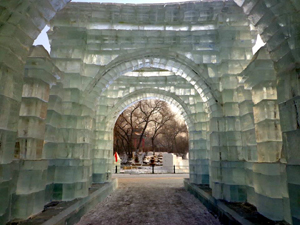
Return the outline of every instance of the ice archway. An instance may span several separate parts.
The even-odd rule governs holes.
[[[139,80],[135,77],[130,77],[124,76],[119,78],[104,91],[100,96],[98,100],[96,115],[96,139],[100,141],[95,147],[99,152],[104,148],[108,151],[112,151],[112,147],[104,147],[102,140],[106,140],[110,141],[110,146],[112,146],[112,133],[115,122],[118,116],[126,107],[134,102],[153,97],[158,98],[175,105],[179,108],[181,113],[185,120],[189,129],[190,144],[191,164],[196,166],[200,159],[207,162],[201,167],[206,168],[205,172],[193,172],[193,180],[196,182],[202,182],[196,176],[204,176],[203,181],[208,182],[208,157],[207,138],[209,138],[207,131],[208,115],[208,109],[206,104],[191,84],[188,83],[185,79],[175,75],[173,72],[163,72],[163,74],[168,74],[168,76],[146,77],[139,77]],[[202,157],[198,158],[198,162],[194,160],[196,153],[202,151]],[[177,93],[174,89],[174,84],[176,84],[181,91]],[[202,147],[197,148],[194,142],[199,144],[201,141]],[[124,85],[131,78],[130,87]],[[187,99],[185,94],[189,94],[192,99]],[[132,72],[136,74],[141,72]],[[111,157],[111,153],[107,155]]]
[[[146,67],[151,67],[174,72],[177,75],[182,77],[194,86],[195,89],[200,95],[205,102],[207,102],[213,112],[219,110],[220,110],[218,102],[219,102],[220,95],[217,87],[213,87],[213,85],[209,78],[207,68],[201,64],[200,68],[191,60],[174,52],[163,51],[162,53],[160,49],[152,50],[154,49],[145,49],[141,51],[130,53],[123,56],[121,55],[111,62],[97,73],[92,82],[89,83],[85,90],[86,93],[91,93],[94,88],[97,92],[105,90],[113,81],[127,72],[137,70]],[[214,113],[221,115],[220,111]]]
[[[175,13],[167,7],[164,15],[168,19],[185,23],[184,29],[190,29],[198,21],[201,27],[211,27],[214,31],[207,31],[219,45],[217,49],[220,60],[216,61],[217,66],[205,61],[209,66],[208,70],[215,72],[211,88],[219,87],[220,97],[215,96],[220,102],[223,115],[227,118],[211,118],[210,126],[214,131],[211,136],[211,185],[215,197],[230,200],[246,199],[257,206],[259,211],[268,217],[277,220],[283,219],[298,224],[300,219],[298,198],[299,192],[299,104],[299,23],[298,18],[300,6],[297,0],[275,1],[234,0],[240,9],[233,5],[233,1],[221,2],[199,2],[182,4],[180,8],[188,7],[192,13]],[[63,184],[64,179],[56,176],[54,184],[49,181],[34,189],[24,187],[21,178],[16,184],[12,177],[14,145],[17,135],[19,112],[21,102],[24,67],[30,47],[42,28],[64,7],[68,1],[55,0],[17,1],[13,0],[0,2],[2,8],[0,33],[1,63],[0,101],[1,107],[0,121],[1,131],[1,168],[9,173],[0,182],[3,199],[0,213],[2,222],[19,216],[26,217],[41,210],[44,203],[37,200],[53,184],[58,191],[60,187],[73,190],[76,185],[78,192],[62,197],[68,199],[84,196],[89,185],[89,176],[83,178],[77,177],[68,184]],[[82,98],[80,93],[94,78],[88,77],[79,87],[69,82],[70,76],[69,71],[62,69],[67,75],[51,90],[50,99],[51,107],[47,114],[48,120],[63,114],[65,118],[77,120],[76,125],[64,119],[64,132],[69,135],[68,130],[83,127],[93,134],[94,101]],[[265,70],[259,71],[259,65],[266,63],[275,67],[268,67],[275,76],[275,81],[267,83],[263,76],[259,82],[262,90],[278,91],[278,100],[273,94],[262,100],[255,98],[255,108],[247,107],[253,103],[252,97],[259,95],[260,87],[248,85],[252,91],[243,90],[237,80],[238,75],[243,72],[251,57],[241,57],[240,50],[234,48],[244,46],[239,40],[251,43],[245,49],[252,47],[251,38],[245,39],[245,33],[241,32],[247,25],[246,16],[267,44],[266,48],[270,55],[262,57],[262,51],[253,62],[256,66],[248,67],[247,75],[257,73],[268,74]],[[63,157],[70,157],[67,165],[76,165],[86,172],[90,166],[90,156],[79,157],[79,152],[86,148],[87,153],[93,144],[91,136],[73,140],[68,144],[59,138],[49,135],[45,146],[46,158],[44,162],[50,162],[49,172],[56,164],[57,168],[63,160],[53,158],[48,160],[49,154],[56,151],[55,157],[62,157],[59,152],[49,147],[58,141],[56,147],[67,153],[70,148],[77,150]],[[266,138],[257,131],[253,136],[253,130],[274,134],[266,129],[267,119],[273,120],[273,127],[281,127],[284,157],[278,159],[277,154],[258,151],[258,157],[255,158],[255,146],[272,144],[276,150],[280,144],[277,133]],[[33,206],[24,207],[28,212],[20,213],[17,206],[27,201],[26,198],[36,198],[35,210],[30,212]],[[241,27],[236,26],[236,20],[225,12],[233,8],[238,15]],[[264,117],[260,112],[269,112],[271,106],[278,109],[275,116],[270,119],[268,114]],[[221,6],[211,11],[201,11],[199,5],[217,5]],[[235,176],[218,179],[220,168]],[[190,42],[189,39],[176,36],[174,44]],[[46,133],[56,126],[58,122],[49,120]],[[80,23],[75,20],[69,20],[69,25],[80,27]],[[235,152],[244,153],[244,158],[234,158]],[[40,167],[40,175],[47,173],[48,167]],[[204,18],[213,19],[215,23],[206,25]],[[273,185],[280,188],[272,189],[272,182],[264,182],[273,180],[281,181]],[[64,94],[55,93],[63,84]],[[51,55],[59,67],[59,56]],[[13,196],[19,197],[18,203],[10,202]],[[219,161],[217,157],[221,152],[226,159]],[[182,27],[178,26],[176,33],[184,34]],[[64,107],[63,111],[57,107],[62,99]],[[278,204],[277,211],[272,212],[271,205]],[[27,70],[35,65],[42,65],[41,61],[26,67]],[[236,112],[240,108],[242,112],[241,116],[230,112]],[[193,33],[194,41],[202,39]],[[29,176],[25,166],[21,172]],[[85,66],[82,70],[88,69],[92,71],[92,66]],[[246,181],[240,178],[246,175],[250,178]],[[200,56],[205,49],[193,54]],[[249,122],[254,112],[255,121]],[[124,10],[126,18],[132,18]],[[27,87],[31,83],[24,78]],[[138,10],[134,10],[135,15],[140,15]],[[213,85],[220,82],[223,87]],[[177,20],[180,14],[184,20]],[[65,15],[62,10],[58,16]],[[74,74],[73,78],[82,79]],[[242,128],[237,128],[242,121]],[[152,39],[156,41],[161,37],[157,37]],[[244,60],[246,64],[239,67]],[[234,46],[231,50],[225,47]],[[24,160],[24,164],[32,162]],[[68,53],[76,55],[75,51]],[[124,54],[131,52],[127,49]],[[46,71],[52,70],[48,66]],[[85,134],[89,132],[77,131]],[[242,135],[244,141],[239,140]],[[142,20],[148,18],[141,16]],[[277,118],[279,112],[281,119]],[[77,7],[76,13],[80,11]],[[86,75],[91,73],[81,73]],[[15,190],[12,186],[17,186]]]
[[[116,104],[116,107],[113,107],[108,111],[107,118],[103,118],[97,121],[98,122],[106,125],[106,127],[101,129],[102,132],[95,139],[101,140],[105,139],[111,142],[112,145],[113,139],[113,130],[116,121],[119,115],[130,105],[136,102],[150,98],[154,99],[159,99],[175,105],[178,107],[179,111],[184,117],[188,127],[189,132],[192,134],[195,132],[194,123],[190,122],[192,120],[190,111],[187,106],[187,105],[182,102],[182,100],[172,94],[168,93],[169,92],[147,89],[143,89],[129,94],[118,101],[119,105]],[[103,171],[98,171],[94,170],[94,173],[103,173]],[[109,156],[113,154],[112,149],[110,149],[111,153]],[[97,164],[95,164],[95,168],[97,168]],[[104,133],[103,131],[108,131]],[[191,139],[193,137],[191,134]],[[101,146],[98,148],[101,149]],[[191,152],[193,153],[193,149]],[[106,138],[103,137],[106,136]]]

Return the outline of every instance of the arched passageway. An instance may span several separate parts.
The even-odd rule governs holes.
[[[1,63],[0,101],[1,107],[0,121],[1,131],[1,169],[8,172],[1,181],[1,190],[4,197],[0,212],[1,220],[6,221],[19,217],[24,218],[41,210],[45,202],[55,199],[69,200],[87,195],[87,190],[92,181],[93,157],[97,151],[96,136],[103,135],[103,123],[97,123],[106,109],[102,104],[100,96],[108,90],[126,72],[149,66],[172,71],[186,80],[200,97],[182,97],[183,102],[189,102],[190,118],[194,118],[195,136],[191,148],[195,149],[196,174],[208,174],[201,168],[203,156],[197,149],[209,149],[210,169],[210,183],[214,197],[231,201],[247,201],[257,206],[259,212],[274,220],[285,220],[297,224],[299,220],[299,205],[297,201],[299,193],[299,148],[298,144],[299,134],[299,68],[299,23],[297,19],[300,7],[296,0],[270,2],[265,0],[244,0],[185,3],[179,8],[175,5],[147,7],[148,11],[144,12],[134,6],[99,5],[95,7],[89,4],[70,4],[65,7],[67,1],[18,1],[0,2],[2,8],[0,33]],[[55,15],[52,25],[52,50],[51,57],[41,51],[31,51],[30,47],[40,31]],[[258,32],[266,43],[266,49],[261,51],[252,59],[251,50],[253,40]],[[109,143],[99,149],[99,165],[106,165]],[[25,166],[17,171],[18,181],[13,180],[12,172],[15,164],[29,165],[39,169],[33,172]],[[209,135],[210,145],[204,144],[199,131],[205,129]],[[26,182],[34,175],[40,177],[43,182],[36,186],[34,181]],[[20,147],[20,159],[13,162],[14,154]],[[31,202],[24,212],[19,208],[27,202]],[[208,182],[208,179],[194,178],[195,182]],[[201,118],[209,118],[209,125],[205,125]],[[83,176],[70,176],[75,170]],[[37,71],[46,71],[49,76],[43,76]],[[204,99],[202,105],[192,99]],[[34,133],[34,129],[45,132]],[[45,174],[50,174],[49,178],[45,180]],[[112,14],[113,7],[119,8]],[[164,48],[163,53],[155,50]],[[91,10],[93,16],[87,16]],[[46,196],[45,201],[38,200]],[[274,205],[278,206],[274,212]]]
[[[207,167],[203,175],[208,181],[208,150],[206,144],[207,135],[205,127],[207,126],[208,117],[206,104],[202,101],[200,97],[194,89],[192,85],[186,85],[188,84],[184,79],[180,79],[173,75],[169,76],[163,77],[144,77],[143,82],[135,80],[134,76],[130,86],[124,86],[124,82],[128,82],[128,77],[120,78],[105,91],[100,95],[98,102],[97,110],[96,130],[99,129],[99,136],[95,139],[99,139],[99,145],[95,147],[100,151],[102,143],[100,140],[109,140],[112,147],[112,133],[115,122],[121,112],[134,102],[149,98],[158,98],[176,106],[186,122],[190,133],[190,146],[194,146],[192,142],[203,142],[202,146],[203,156],[203,161],[206,161],[203,167]],[[200,148],[192,147],[190,150],[192,164],[197,164],[196,160],[192,161],[195,153],[200,151]],[[195,96],[199,96],[198,100],[189,102],[186,98],[186,94],[190,94],[191,90]],[[174,83],[178,83],[178,87],[181,87],[181,93],[175,93],[170,90]],[[156,87],[159,80],[164,82],[163,86],[159,89]],[[200,134],[204,137],[200,139],[192,134],[202,133]],[[198,111],[199,118],[195,118],[195,112]],[[109,151],[112,153],[112,148],[108,147]],[[111,158],[113,154],[108,154]],[[182,82],[180,86],[178,81]],[[149,88],[152,86],[157,88]],[[128,93],[125,96],[124,93]],[[196,177],[194,179],[196,183]]]

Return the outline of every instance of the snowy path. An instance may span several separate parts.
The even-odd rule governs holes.
[[[212,216],[200,202],[200,201],[183,189],[183,178],[189,175],[117,175],[119,182],[119,188],[105,200],[96,206],[94,210],[84,216],[77,225],[94,225],[103,224],[108,225],[145,224],[168,225],[190,225],[199,224],[208,225],[220,225],[219,221]]]

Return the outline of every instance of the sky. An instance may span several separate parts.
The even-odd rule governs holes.
[[[190,0],[72,0],[72,2],[89,2],[116,3],[123,3],[140,4],[144,3],[148,4],[155,3],[162,3],[175,2],[179,2],[192,1]],[[48,37],[46,33],[49,29],[49,26],[46,26],[38,37],[35,41],[33,45],[43,45],[48,52],[50,53],[51,48],[50,45]],[[259,35],[258,34],[256,45],[255,45],[252,50],[254,55],[260,47],[265,45],[261,39]]]

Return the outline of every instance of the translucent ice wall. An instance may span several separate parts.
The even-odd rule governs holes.
[[[81,105],[85,105],[89,115],[95,113],[94,101],[101,93],[123,70],[117,70],[108,77],[102,79],[103,72],[97,77],[99,69],[107,69],[106,65],[117,57],[123,55],[122,60],[139,49],[145,52],[152,48],[164,49],[164,53],[170,57],[182,56],[187,57],[197,65],[192,67],[194,71],[201,71],[202,77],[192,76],[188,73],[182,76],[188,79],[209,106],[210,118],[215,118],[210,126],[209,133],[214,150],[209,152],[214,155],[210,162],[211,168],[210,180],[215,196],[229,200],[240,199],[236,193],[244,193],[244,181],[239,179],[242,170],[240,166],[242,162],[241,155],[245,158],[247,199],[254,204],[261,199],[259,210],[272,219],[276,211],[271,215],[268,206],[272,202],[281,202],[278,192],[269,194],[269,184],[264,186],[253,183],[253,170],[258,184],[263,180],[271,177],[276,179],[284,173],[286,167],[287,174],[288,193],[291,202],[286,202],[287,193],[281,192],[287,221],[299,222],[300,218],[298,198],[300,192],[299,183],[299,64],[299,2],[295,0],[287,1],[282,0],[276,1],[233,0],[240,8],[228,1],[212,2],[200,2],[177,5],[158,5],[135,7],[129,4],[125,7],[112,5],[108,6],[100,5],[96,7],[89,4],[74,7],[74,12],[70,7],[58,14],[53,31],[58,38],[53,41],[57,62],[66,60],[61,65],[66,68],[73,67],[77,74],[68,83],[80,83],[83,88],[92,84],[95,77],[101,81],[97,88],[89,88],[89,98],[83,98]],[[45,24],[68,2],[61,0],[20,1],[11,0],[0,2],[2,11],[0,19],[2,25],[0,29],[1,66],[0,99],[1,108],[0,121],[1,150],[0,155],[2,176],[0,186],[1,196],[0,221],[8,221],[12,214],[9,206],[14,206],[11,201],[16,181],[13,177],[13,169],[20,161],[12,162],[17,135],[19,111],[21,103],[24,67],[31,44]],[[267,112],[272,108],[278,108],[270,98],[256,102],[255,118],[251,106],[249,94],[252,90],[243,90],[243,85],[235,88],[226,86],[224,94],[219,86],[223,75],[231,77],[228,81],[234,80],[234,74],[239,73],[248,64],[250,48],[257,32],[248,33],[249,21],[266,43],[266,47],[274,66],[276,77],[277,100],[279,109],[283,148],[279,156],[281,164],[274,162],[278,157],[279,149],[278,132],[272,131],[269,137],[260,132],[260,125],[264,130],[269,119],[273,120],[270,125],[279,127],[274,114],[261,117],[263,109]],[[76,156],[75,152],[68,150],[69,155],[59,156],[59,149],[68,149],[72,146],[80,146],[79,142],[72,137],[64,138],[52,136],[51,126],[57,128],[61,125],[61,132],[71,129],[77,131],[74,125],[70,126],[63,123],[51,121],[47,118],[43,154],[50,159],[60,158],[53,165],[62,165],[68,157],[72,156],[66,169],[75,163],[72,158]],[[236,115],[226,114],[237,107],[236,102],[227,98],[235,95],[235,89],[240,94],[244,95],[243,99],[238,99],[240,123]],[[176,68],[179,74],[187,68],[174,62],[163,62],[169,57],[160,57],[160,65],[168,65],[168,68]],[[73,192],[73,185],[66,185],[57,177],[58,185],[55,189],[60,197],[63,190]],[[158,65],[154,55],[148,62],[138,60],[130,66],[122,65],[126,71],[129,67],[136,68],[138,64]],[[77,101],[56,93],[54,89],[50,91],[49,105],[52,96],[60,95],[61,103],[67,108],[67,103]],[[258,89],[275,90],[273,85],[263,82],[252,89],[257,93],[264,93]],[[88,179],[90,174],[83,179],[77,178],[70,181],[75,185]],[[234,152],[239,152],[241,142],[243,153],[234,159],[230,158]],[[273,177],[267,164],[272,164],[277,174]],[[230,141],[221,138],[227,131],[231,132]],[[224,171],[231,173],[234,179],[223,178]],[[66,110],[58,113],[67,117],[72,114]],[[272,146],[276,151],[269,153],[265,146]],[[259,169],[253,166],[257,159],[261,160]],[[92,137],[87,145],[90,152],[93,141]],[[47,189],[53,179],[52,175],[47,180]],[[218,153],[225,159],[234,161],[226,161],[216,157]],[[226,120],[236,121],[234,131],[231,123]],[[233,173],[234,166],[238,166],[238,174]],[[65,91],[67,95],[77,93]],[[259,132],[252,135],[257,127]],[[62,85],[55,90],[64,89]],[[290,212],[286,205],[292,206]],[[172,56],[167,51],[175,52]],[[227,118],[222,118],[223,111]],[[64,31],[63,38],[59,34]],[[91,116],[95,124],[95,116]],[[83,35],[87,29],[88,35]],[[228,124],[221,130],[223,124]],[[219,143],[223,148],[217,148]],[[76,195],[70,194],[68,198]],[[64,145],[64,139],[68,144]]]
[[[286,162],[284,154],[282,154],[282,135],[277,97],[276,78],[274,67],[266,48],[262,48],[254,57],[254,59],[242,73],[242,81],[247,89],[252,92],[253,110],[253,115],[255,127],[255,137],[257,145],[257,160],[249,160],[246,166],[247,176],[247,186],[248,201],[255,205],[262,214],[274,220],[290,220],[289,214],[284,213],[290,211],[286,180]]]
[[[95,103],[97,98],[101,96],[95,109],[96,113],[95,149],[93,151],[93,178],[95,182],[102,182],[108,178],[112,147],[111,136],[111,131],[107,130],[103,121],[112,103],[102,93],[114,83],[116,79],[127,72],[145,67],[154,67],[171,71],[192,84],[195,92],[199,94],[199,98],[185,96],[185,101],[191,101],[195,121],[200,130],[191,132],[193,150],[195,151],[193,162],[198,162],[203,168],[195,167],[195,173],[204,175],[192,178],[198,183],[208,183],[208,167],[206,122],[207,122],[207,111],[220,115],[220,110],[211,91],[216,91],[214,95],[219,96],[217,84],[218,78],[209,77],[207,68],[204,64],[214,64],[219,62],[219,53],[217,16],[223,7],[223,3],[216,2],[211,5],[207,3],[191,4],[182,5],[180,10],[173,4],[165,6],[161,5],[155,6],[146,5],[139,8],[132,5],[127,6],[91,4],[71,4],[52,21],[52,30],[49,34],[52,41],[52,55],[56,60],[56,65],[70,77],[70,82],[81,82],[81,89],[78,95],[83,96],[82,101]],[[178,96],[184,91],[178,83],[169,88]],[[190,17],[190,10],[199,10],[204,13],[199,16]],[[238,17],[234,17],[230,20],[224,20],[227,25],[237,23]],[[122,92],[116,89],[107,94],[120,97]],[[229,7],[234,7],[234,3],[227,3]],[[187,25],[194,21],[196,26]],[[125,85],[131,86],[130,79]],[[164,47],[167,51],[161,51],[160,47]],[[154,81],[154,86],[160,84]],[[193,95],[188,92],[184,95]],[[231,14],[229,9],[227,15]]]
[[[54,185],[55,199],[62,200],[70,200],[79,197],[87,196],[89,187],[92,180],[92,175],[91,171],[92,161],[90,154],[94,141],[94,122],[95,118],[94,103],[91,99],[84,99],[82,93],[86,83],[90,79],[83,73],[84,67],[83,63],[85,48],[84,34],[80,30],[74,33],[66,33],[69,31],[67,27],[63,34],[59,33],[52,39],[52,46],[51,57],[55,59],[55,64],[64,74],[62,81],[63,88],[61,98],[61,121],[59,125],[57,143],[52,147],[56,148],[54,155],[50,155],[51,161],[55,167]]]
[[[109,170],[108,162],[111,157],[111,132],[105,126],[104,120],[109,108],[114,105],[106,95],[122,97],[118,88],[106,92],[118,78],[128,72],[146,67],[153,67],[171,71],[183,78],[192,85],[199,98],[185,97],[185,101],[192,105],[191,110],[196,129],[190,132],[191,140],[190,144],[192,153],[191,163],[196,164],[191,171],[191,179],[196,183],[209,183],[208,171],[209,157],[211,156],[210,164],[212,185],[216,197],[224,198],[234,201],[243,201],[245,197],[244,161],[242,134],[240,123],[239,102],[237,95],[238,81],[237,76],[248,64],[252,56],[251,49],[253,40],[256,32],[250,30],[250,24],[240,9],[232,2],[200,2],[183,4],[179,9],[176,5],[159,5],[155,6],[145,5],[141,7],[114,5],[71,4],[52,21],[52,30],[50,34],[54,51],[52,55],[56,60],[58,67],[72,76],[74,81],[80,79],[84,91],[81,95],[85,97],[84,101],[94,101],[99,98],[96,109],[96,125],[94,159],[94,180],[100,182],[106,178]],[[139,86],[129,79],[124,86],[131,86],[132,92]],[[176,95],[181,95],[180,83],[175,84],[173,90]],[[221,121],[225,127],[213,126],[216,121]],[[160,86],[159,82],[154,82],[154,86]],[[206,126],[210,118],[211,127]],[[218,136],[224,139],[220,144]],[[223,166],[219,163],[226,160]],[[213,150],[208,152],[212,145]],[[139,85],[143,87],[142,81]],[[224,156],[218,158],[220,154]]]
[[[12,202],[16,181],[14,176],[13,178],[14,171],[19,161],[13,161],[15,149],[15,144],[17,136],[19,111],[21,105],[24,69],[27,57],[33,42],[45,25],[68,1],[29,1],[25,0],[21,2],[16,0],[9,1],[0,1],[1,13],[0,20],[2,24],[0,30],[0,47],[1,51],[0,68],[0,149],[0,169],[2,173],[0,181],[0,192],[1,197],[0,210],[0,223],[4,224],[13,218],[12,208],[15,204]],[[32,207],[27,211],[31,213]]]
[[[276,1],[272,2],[266,1],[261,1],[254,3],[254,1],[244,1],[236,0],[235,2],[243,8],[249,19],[256,27],[266,45],[266,49],[270,54],[270,58],[274,64],[274,68],[276,76],[276,80],[277,102],[279,106],[280,122],[282,133],[283,150],[281,160],[283,163],[286,158],[286,165],[288,192],[290,203],[284,202],[285,205],[290,205],[291,210],[286,210],[286,220],[297,225],[300,220],[300,207],[296,200],[300,193],[299,182],[299,140],[300,134],[298,125],[299,123],[299,109],[298,105],[299,93],[299,73],[298,69],[299,59],[299,44],[300,40],[299,35],[299,10],[300,8],[299,1]],[[278,152],[277,144],[271,136],[267,137],[273,144],[273,148],[277,149],[270,155],[274,158],[269,160],[273,160]],[[265,109],[277,106],[270,103]],[[275,130],[269,134],[277,135]],[[274,127],[276,123],[274,120],[272,126]],[[271,90],[270,86],[265,88]],[[262,104],[267,101],[262,101],[260,105]],[[283,191],[282,194],[287,195]],[[262,77],[266,74],[261,74]]]
[[[210,136],[210,185],[212,189],[214,197],[231,201],[245,201],[247,197],[246,191],[245,168],[245,151],[247,143],[243,141],[245,130],[245,122],[240,118],[246,113],[240,111],[243,101],[246,108],[249,104],[245,102],[243,90],[240,89],[239,80],[239,73],[245,69],[252,57],[251,49],[253,37],[255,30],[250,30],[250,22],[244,19],[243,11],[232,12],[230,7],[224,10],[218,17],[218,60],[216,65],[208,64],[209,74],[218,85],[221,97],[218,99],[221,106],[221,113],[211,116],[209,128]]]
[[[50,88],[57,83],[57,70],[46,51],[41,45],[37,47],[32,47],[25,68],[23,89],[18,127],[18,137],[15,146],[15,158],[19,159],[19,171],[16,171],[18,175],[16,181],[15,192],[12,199],[12,218],[17,218],[24,219],[43,210],[44,205],[51,200],[52,196],[47,192],[48,176],[48,161],[44,156],[45,131],[48,106],[50,102]]]

